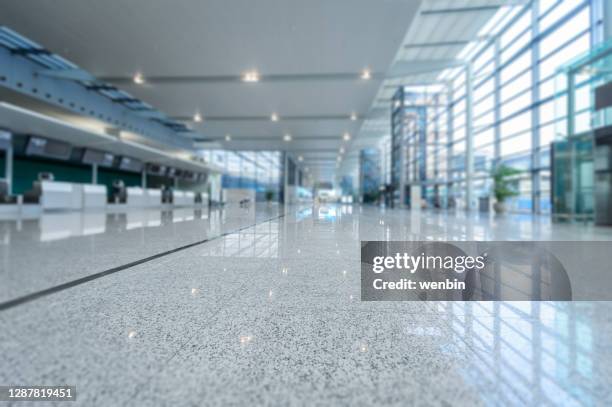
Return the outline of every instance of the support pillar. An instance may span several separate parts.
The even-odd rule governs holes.
[[[541,164],[540,131],[539,126],[533,126],[531,134],[531,180],[532,186],[531,190],[532,212],[537,214],[541,212],[540,202],[541,198],[540,172]],[[540,80],[540,66],[538,62],[540,58],[539,47],[534,45],[531,50],[531,56],[533,69],[532,72],[532,84],[538,84]],[[539,8],[537,2],[532,3],[532,34],[533,38],[539,37]],[[533,124],[540,124],[540,116],[538,107],[531,110]],[[539,86],[536,85],[532,87],[532,101],[536,102],[540,100],[540,95]]]
[[[5,161],[5,178],[7,183],[8,191],[9,196],[12,194],[13,180],[13,149],[12,145],[6,149],[5,154],[6,154]]]
[[[287,152],[285,152],[284,155],[284,161],[283,182],[283,203],[285,207],[286,208],[288,204],[288,200],[289,196],[288,192],[289,170],[289,158]]]
[[[452,107],[453,97],[453,91],[452,82],[448,81],[446,84],[447,97],[446,116],[446,135],[447,133],[446,142],[446,179],[447,183],[446,198],[446,209],[448,209],[450,204],[450,198],[453,198],[453,201],[456,202],[455,195],[455,187],[453,181],[453,168],[452,145],[454,135]],[[455,207],[452,209],[456,209],[456,205]]]
[[[13,194],[13,145],[6,149],[6,159],[4,162],[4,177],[6,178],[6,182],[8,187],[8,194],[11,195]]]
[[[98,165],[96,164],[92,164],[92,184],[94,184],[94,185],[98,183]]]
[[[603,14],[602,12],[603,20],[603,32],[604,40],[608,40],[612,39],[612,2],[603,0]]]
[[[5,177],[4,177],[7,184],[7,192],[10,196],[12,194],[13,174],[13,155],[12,134],[9,132],[0,130],[0,149],[3,149],[5,152],[5,172],[4,170]]]
[[[144,188],[142,189],[147,188],[147,177],[146,168],[142,170],[141,175],[141,187]]]
[[[501,85],[500,69],[501,65],[501,46],[499,36],[495,38],[494,47],[494,73],[494,124],[494,154],[493,167],[497,167],[501,160],[501,124],[500,126],[501,118],[501,97],[500,93]]]
[[[471,211],[475,206],[475,201],[473,180],[474,166],[473,124],[473,79],[472,64],[467,62],[465,70],[466,78],[465,87],[466,85],[466,108],[465,113],[466,117],[465,164],[465,180],[466,188],[465,192],[466,202],[466,210]]]

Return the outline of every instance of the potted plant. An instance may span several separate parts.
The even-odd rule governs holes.
[[[505,203],[506,199],[518,195],[518,191],[514,187],[511,178],[521,173],[521,170],[504,165],[498,165],[493,171],[492,175],[494,183],[493,191],[496,201],[494,204],[494,211],[499,214],[506,212],[506,207]]]
[[[267,202],[268,206],[270,206],[272,201],[274,197],[274,192],[271,190],[267,190],[265,193],[265,198]]]

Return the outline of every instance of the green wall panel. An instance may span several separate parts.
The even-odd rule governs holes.
[[[34,159],[30,157],[15,157],[13,171],[14,177],[13,194],[22,194],[32,188],[32,184],[37,178],[39,172],[50,172],[54,174],[56,181],[62,181],[80,183],[92,183],[92,173],[91,166],[73,163],[57,161]],[[98,183],[102,185],[106,185],[110,192],[112,186],[112,182],[117,179],[122,179],[126,186],[141,186],[141,175],[137,173],[127,172],[112,169],[98,168]],[[4,173],[4,156],[0,157],[0,178]]]
[[[0,178],[3,178],[5,175],[5,154],[4,152],[0,152]]]
[[[38,177],[38,172],[49,172],[53,173],[56,181],[62,181],[80,183],[91,183],[92,175],[90,166],[75,164],[64,162],[34,159],[29,157],[14,157],[13,168],[13,194],[22,194],[32,188],[32,184]]]

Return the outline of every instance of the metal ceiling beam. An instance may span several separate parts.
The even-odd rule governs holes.
[[[287,121],[308,121],[313,120],[317,121],[332,120],[347,120],[352,121],[350,113],[343,115],[310,115],[298,116],[294,115],[286,116],[279,115],[279,119],[278,122]],[[203,115],[203,123],[210,122],[224,122],[247,121],[271,121],[270,116],[207,116]],[[193,121],[193,116],[172,116],[171,119],[182,121]],[[358,114],[356,119],[362,119],[366,116],[362,114]]]
[[[4,47],[0,47],[0,72],[5,80],[2,87],[38,102],[98,121],[102,122],[125,131],[141,135],[152,142],[175,148],[191,148],[191,141],[184,137],[177,137],[177,133],[164,125],[137,114],[126,105],[114,102],[108,97],[97,92],[92,92],[75,80],[67,80],[56,75],[49,75],[49,71],[41,68],[40,64],[30,59],[19,56]],[[57,71],[66,71],[70,75],[75,75],[77,71],[61,69]]]
[[[85,71],[81,69],[76,68],[74,69],[63,69],[59,70],[55,69],[48,69],[40,70],[36,71],[36,75],[52,78],[60,79],[64,79],[76,81],[95,81],[95,79],[92,75]]]
[[[49,51],[45,49],[39,48],[18,48],[16,49],[12,49],[11,52],[14,55],[24,56],[45,55],[51,55],[53,54]]]
[[[468,44],[473,41],[486,41],[490,39],[490,36],[480,36],[473,39],[457,40],[445,41],[433,42],[413,43],[405,44],[404,48],[408,49],[413,48],[432,48],[439,47],[460,46],[464,46]]]
[[[255,136],[236,136],[232,135],[231,138],[232,141],[265,142],[268,141],[283,141],[283,134],[276,136],[263,136],[259,137]],[[341,135],[319,136],[296,136],[292,134],[292,141],[339,141],[337,142],[343,141]],[[222,141],[226,139],[223,137],[209,137],[210,140],[215,141]]]
[[[203,84],[212,83],[243,83],[253,85],[263,82],[297,82],[320,81],[341,81],[345,80],[360,81],[365,81],[361,78],[362,72],[349,72],[347,73],[331,73],[309,74],[261,74],[256,82],[245,82],[242,75],[159,75],[147,76],[144,73],[144,83],[155,84],[159,85],[164,84],[190,84],[199,83]],[[135,84],[133,76],[102,76],[97,78],[103,82],[125,85],[126,84]],[[371,79],[383,80],[385,77],[384,73],[376,72],[370,72]]]
[[[165,118],[164,114],[158,111],[154,110],[134,110],[135,114],[136,114],[143,117],[152,118],[156,118],[161,119]]]
[[[471,40],[459,40],[455,41],[444,41],[436,42],[416,43],[404,44],[404,48],[408,49],[415,48],[433,48],[437,47],[460,46],[464,46],[468,44]]]
[[[501,7],[505,4],[496,4],[494,5],[468,6],[464,7],[448,8],[430,9],[421,11],[420,15],[424,16],[449,14],[464,13],[484,12],[495,11]]]

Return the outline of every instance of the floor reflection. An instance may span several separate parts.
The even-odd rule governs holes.
[[[42,214],[39,218],[22,220],[21,219],[0,221],[0,234],[2,241],[11,241],[11,235],[18,234],[30,234],[38,232],[38,239],[41,243],[83,236],[89,236],[111,232],[119,232],[136,229],[158,227],[174,223],[187,222],[197,220],[211,220],[211,224],[216,225],[226,217],[226,210],[213,210],[189,209],[185,208],[172,210],[136,210],[118,213],[94,212],[52,212]]]
[[[203,245],[201,251],[201,256],[208,256],[227,257],[231,258],[238,257],[261,258],[279,258],[279,238],[280,222],[277,220],[272,220],[245,229],[235,233],[230,233],[220,238]]]
[[[491,240],[551,239],[612,240],[612,230],[551,224],[537,219],[492,218],[473,215],[379,209],[365,206],[327,205],[269,209],[266,205],[251,209],[235,208],[199,212],[192,209],[89,214],[44,214],[40,219],[0,222],[0,303],[147,258],[154,259],[0,312],[7,329],[0,329],[0,342],[8,352],[0,352],[1,377],[22,378],[23,384],[71,380],[82,388],[83,399],[99,393],[95,383],[113,389],[119,384],[152,380],[150,395],[156,392],[207,393],[229,388],[251,394],[268,387],[288,389],[303,400],[314,394],[311,378],[321,378],[316,387],[331,397],[322,405],[342,401],[352,405],[375,405],[390,399],[425,405],[610,405],[612,311],[612,303],[516,302],[360,302],[360,240],[463,240],[473,238]],[[111,405],[122,405],[134,400],[127,398]],[[336,398],[341,390],[347,399]],[[351,398],[357,393],[366,398]]]
[[[598,323],[593,312],[606,312],[597,307],[604,303],[589,303],[547,302],[479,302],[470,303],[446,302],[438,304],[438,309],[446,319],[457,341],[473,352],[476,357],[465,370],[466,376],[481,389],[482,396],[490,404],[551,405],[592,405],[603,396],[601,392],[608,380],[602,369],[611,362],[609,351],[600,351],[609,348],[609,339],[600,333],[600,349],[595,349],[593,330],[603,330],[604,326]]]
[[[226,245],[226,256],[278,256],[278,233],[265,232],[265,237],[259,230],[272,227],[263,223],[252,232],[245,228],[278,216],[278,207],[262,207],[240,208],[231,206],[226,208],[202,209],[185,208],[172,210],[131,210],[123,212],[57,212],[43,213],[37,218],[6,220],[0,221],[0,303],[10,300],[93,274],[197,243],[218,240]],[[238,239],[233,238],[238,233]]]

